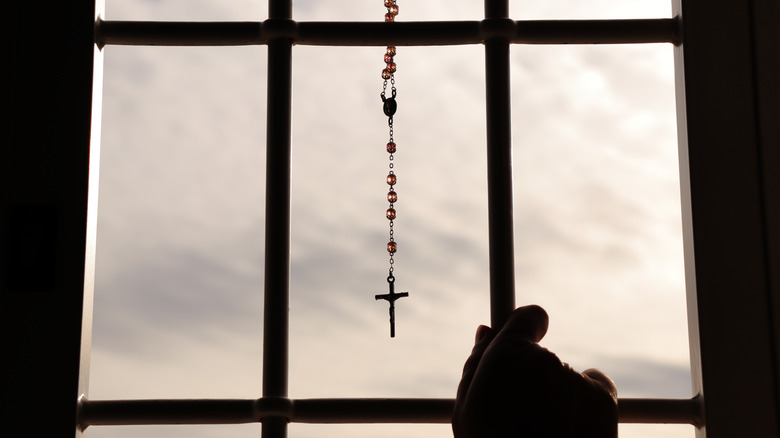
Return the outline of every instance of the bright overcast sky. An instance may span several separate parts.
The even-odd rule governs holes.
[[[374,301],[374,294],[387,292],[386,218],[387,126],[380,100],[383,47],[330,48],[298,46],[293,49],[293,153],[290,334],[290,397],[453,397],[478,324],[489,323],[483,46],[475,46],[398,48],[395,172],[398,176],[396,286],[411,296],[397,302],[397,338],[388,338],[387,303]],[[106,47],[96,284],[90,398],[255,398],[261,395],[266,85],[265,46],[212,48],[118,47]],[[576,369],[600,368],[615,379],[621,397],[688,398],[691,394],[682,258],[672,53],[670,44],[622,46],[513,46],[511,54],[515,229],[516,302],[541,304],[551,315],[550,330],[543,343]],[[263,20],[268,13],[265,0],[106,0],[106,20]],[[511,18],[669,18],[670,0],[511,0]],[[452,436],[448,425],[290,425],[290,438],[442,438]],[[380,21],[386,11],[381,0],[294,0],[295,20]],[[236,426],[90,427],[87,437],[257,437],[259,424]],[[399,0],[399,21],[482,19],[484,12],[479,0]],[[692,426],[622,426],[621,438],[692,437]]]

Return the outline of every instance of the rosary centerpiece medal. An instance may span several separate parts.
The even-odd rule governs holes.
[[[395,338],[395,301],[400,298],[409,296],[408,292],[395,293],[394,256],[397,251],[397,246],[394,236],[394,221],[396,217],[395,204],[398,198],[395,188],[397,180],[393,162],[396,151],[396,144],[393,137],[393,117],[397,109],[395,80],[394,75],[396,68],[394,60],[396,53],[396,46],[389,45],[384,56],[385,67],[380,74],[384,81],[381,96],[383,104],[383,112],[388,117],[389,139],[386,148],[389,159],[389,170],[386,181],[389,186],[387,197],[389,206],[386,212],[386,217],[389,221],[389,238],[386,248],[389,255],[389,267],[387,279],[389,293],[375,295],[375,300],[385,300],[389,302],[390,336]],[[385,22],[393,22],[398,12],[398,7],[395,0],[384,0],[384,4],[387,9],[385,17]],[[387,95],[388,82],[390,86],[390,96]]]

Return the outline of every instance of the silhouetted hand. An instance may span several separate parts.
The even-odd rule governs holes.
[[[465,365],[457,396],[452,422],[455,438],[615,438],[617,434],[617,391],[613,382],[601,372],[593,369],[578,373],[559,360],[555,354],[537,344],[548,331],[548,314],[540,306],[527,306],[516,309],[502,329],[497,334],[490,327],[480,326],[477,331],[477,341]]]

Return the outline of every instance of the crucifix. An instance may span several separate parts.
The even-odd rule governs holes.
[[[387,278],[389,290],[389,294],[383,294],[375,295],[375,299],[378,300],[383,299],[389,301],[390,332],[390,336],[395,338],[395,301],[400,298],[409,296],[408,292],[395,293],[394,289],[394,285],[395,277],[391,274]]]

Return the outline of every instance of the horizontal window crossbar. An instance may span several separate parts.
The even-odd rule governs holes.
[[[291,422],[310,423],[449,423],[454,405],[454,399],[357,399],[294,399],[267,397],[257,399],[110,400],[80,400],[79,423],[83,428],[92,425],[204,424],[234,424],[260,422],[265,418],[284,418]],[[660,423],[701,425],[701,406],[697,398],[689,399],[619,399],[619,422],[624,423]]]
[[[384,22],[297,22],[293,20],[271,19],[260,22],[174,22],[152,21],[97,21],[97,45],[182,46],[218,46],[263,45],[274,39],[287,39],[299,45],[346,46],[379,46],[390,44],[411,46],[480,44],[490,39],[499,38],[514,44],[594,44],[679,43],[678,20],[670,18],[651,19],[599,20],[538,20],[516,21],[509,19],[496,18],[476,21]]]

